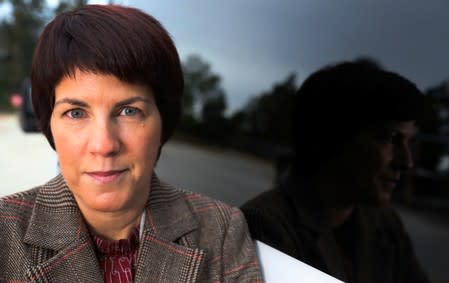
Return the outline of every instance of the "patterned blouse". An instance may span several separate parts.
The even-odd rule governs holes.
[[[102,272],[105,283],[133,283],[135,272],[135,267],[137,260],[137,254],[139,243],[139,230],[136,228],[127,239],[115,240],[106,240],[94,235],[92,235],[93,240],[96,247],[96,252],[99,262],[101,272]]]

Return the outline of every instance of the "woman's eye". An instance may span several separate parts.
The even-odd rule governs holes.
[[[393,136],[389,136],[389,137],[385,139],[385,142],[392,143],[394,142],[394,137]]]
[[[73,119],[79,119],[84,118],[86,114],[85,113],[83,110],[79,109],[74,109],[66,112],[66,113],[64,114]]]
[[[385,136],[384,141],[388,143],[393,143],[397,140],[398,134],[395,132],[390,133],[389,135]]]
[[[120,111],[120,115],[129,116],[134,116],[140,113],[140,110],[136,108],[132,107],[125,107]]]
[[[391,133],[382,133],[377,136],[378,141],[382,142],[383,143],[391,144],[394,143],[394,142],[397,137],[397,133],[393,132]]]

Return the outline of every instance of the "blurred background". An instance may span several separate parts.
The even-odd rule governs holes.
[[[435,283],[449,282],[449,85],[449,0],[411,1],[386,1],[279,0],[213,1],[201,0],[179,1],[168,0],[146,1],[142,0],[114,1],[0,0],[0,177],[2,184],[0,196],[39,185],[57,174],[57,158],[37,128],[30,100],[29,70],[35,43],[44,25],[57,13],[88,3],[107,3],[124,4],[142,9],[159,19],[170,33],[178,48],[183,65],[186,86],[185,90],[184,115],[173,140],[165,147],[156,171],[164,179],[178,186],[203,193],[237,206],[271,186],[282,169],[282,163],[290,157],[290,129],[293,94],[308,75],[326,64],[363,57],[372,58],[387,69],[399,73],[414,82],[426,95],[426,113],[414,143],[415,168],[403,178],[401,185],[395,192],[395,203],[412,237],[417,253]]]

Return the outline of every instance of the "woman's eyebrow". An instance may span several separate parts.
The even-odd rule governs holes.
[[[116,104],[117,107],[123,106],[137,102],[141,101],[148,104],[151,104],[151,101],[147,98],[140,96],[136,96],[134,97],[128,98],[117,103]],[[55,106],[61,104],[65,103],[76,106],[83,107],[88,107],[88,104],[85,102],[77,99],[69,98],[63,98],[55,102]]]
[[[140,96],[133,96],[135,97],[128,98],[117,103],[116,102],[116,107],[126,106],[127,105],[137,102],[143,102],[149,104],[153,103],[148,99],[148,98]]]
[[[65,103],[76,106],[83,107],[88,107],[88,104],[80,100],[71,98],[63,98],[59,100],[58,99],[55,103],[55,106],[61,104]]]

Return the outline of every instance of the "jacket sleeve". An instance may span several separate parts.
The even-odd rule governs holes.
[[[259,261],[257,257],[254,244],[250,236],[246,222],[241,211],[236,208],[232,208],[229,222],[223,239],[222,248],[222,262],[223,282],[263,282]]]

